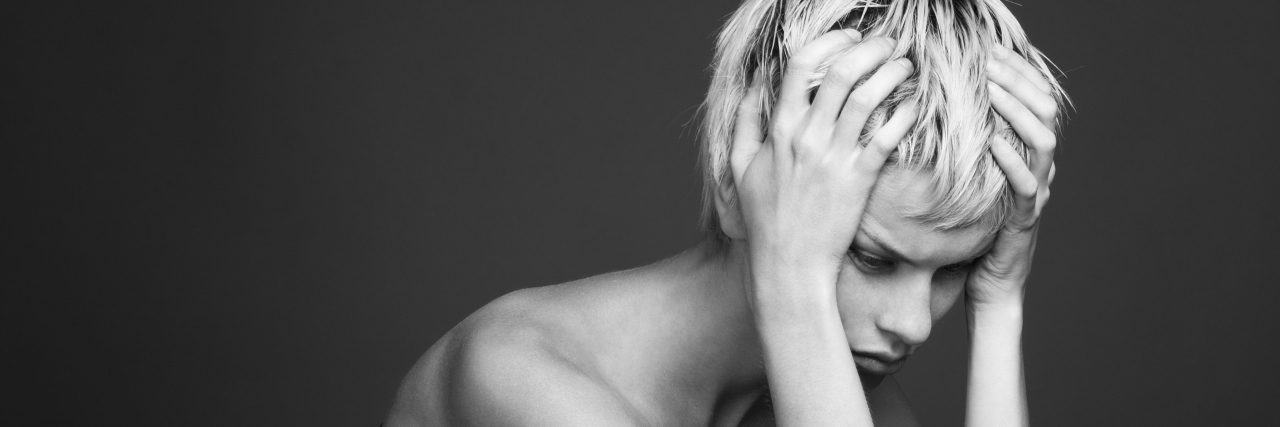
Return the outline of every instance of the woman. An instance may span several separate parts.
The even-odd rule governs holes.
[[[519,291],[502,297],[473,314],[435,343],[406,376],[386,425],[478,426],[731,425],[916,425],[893,374],[928,336],[930,329],[964,294],[972,341],[967,421],[971,425],[1026,425],[1027,417],[1020,348],[1023,290],[1031,265],[1039,214],[1048,196],[1061,91],[1041,56],[999,0],[798,1],[746,0],[720,35],[704,125],[704,241],[692,249],[652,265],[563,284]]]

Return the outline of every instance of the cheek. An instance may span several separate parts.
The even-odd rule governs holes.
[[[865,275],[850,261],[846,259],[842,264],[837,283],[837,295],[838,307],[845,330],[853,332],[866,328],[874,328],[874,313],[886,308],[881,306],[893,302],[876,292],[872,282],[885,279]],[[958,278],[938,279],[933,282],[930,293],[930,314],[934,324],[951,311],[962,297],[966,278]]]
[[[964,280],[952,280],[940,283],[936,283],[931,294],[931,299],[930,306],[932,319],[935,323],[943,317],[952,309],[963,294],[964,284]]]
[[[869,285],[870,278],[859,271],[847,258],[842,264],[836,286],[837,303],[842,322],[847,332],[867,328],[874,328],[874,315],[877,311],[881,298],[873,292],[873,287]]]

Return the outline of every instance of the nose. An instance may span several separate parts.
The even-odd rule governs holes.
[[[931,305],[932,279],[931,274],[916,274],[903,278],[904,283],[895,284],[891,302],[877,319],[877,327],[884,333],[889,334],[908,347],[907,352],[926,341],[931,331],[932,323]]]

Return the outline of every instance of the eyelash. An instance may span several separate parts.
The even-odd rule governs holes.
[[[850,253],[856,264],[865,271],[872,272],[882,272],[890,270],[897,264],[894,261],[869,255],[857,250],[851,250]]]
[[[893,269],[896,265],[895,261],[870,255],[857,250],[851,250],[850,254],[856,265],[867,272],[875,273],[886,272]],[[974,261],[970,260],[964,262],[948,265],[941,268],[939,272],[945,275],[953,276],[967,273]]]
[[[963,262],[946,266],[940,269],[940,272],[947,275],[960,275],[966,273],[970,268],[973,263],[973,260]]]

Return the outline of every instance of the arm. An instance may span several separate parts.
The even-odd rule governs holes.
[[[966,426],[1029,426],[1021,350],[1022,304],[1011,304],[1005,307],[982,309],[969,308],[968,319],[971,341],[971,349],[966,420]]]
[[[967,308],[971,343],[970,372],[966,421],[967,426],[1025,426],[1029,424],[1021,348],[1024,285],[1030,273],[1041,211],[1048,200],[1049,190],[1055,171],[1053,160],[1056,138],[1053,130],[1057,114],[1057,104],[1050,94],[1050,85],[1025,59],[997,46],[988,65],[990,99],[993,106],[1027,145],[1029,158],[1026,162],[1008,142],[999,138],[991,144],[993,157],[1005,173],[1014,196],[1014,210],[1009,220],[998,233],[994,248],[979,264],[969,279]]]
[[[766,137],[759,123],[762,87],[754,88],[742,103],[730,158],[744,230],[733,239],[745,238],[749,253],[750,294],[778,424],[782,426],[870,426],[872,422],[836,306],[835,286],[840,264],[852,241],[868,197],[885,160],[917,118],[914,106],[902,106],[864,148],[858,142],[867,118],[887,95],[913,72],[911,62],[901,59],[887,62],[896,45],[892,39],[876,38],[861,42],[860,35],[849,29],[825,34],[804,47],[789,61]],[[809,96],[810,77],[824,60],[843,51],[847,52],[831,65],[811,102]],[[855,83],[868,74],[866,82],[854,90]]]

